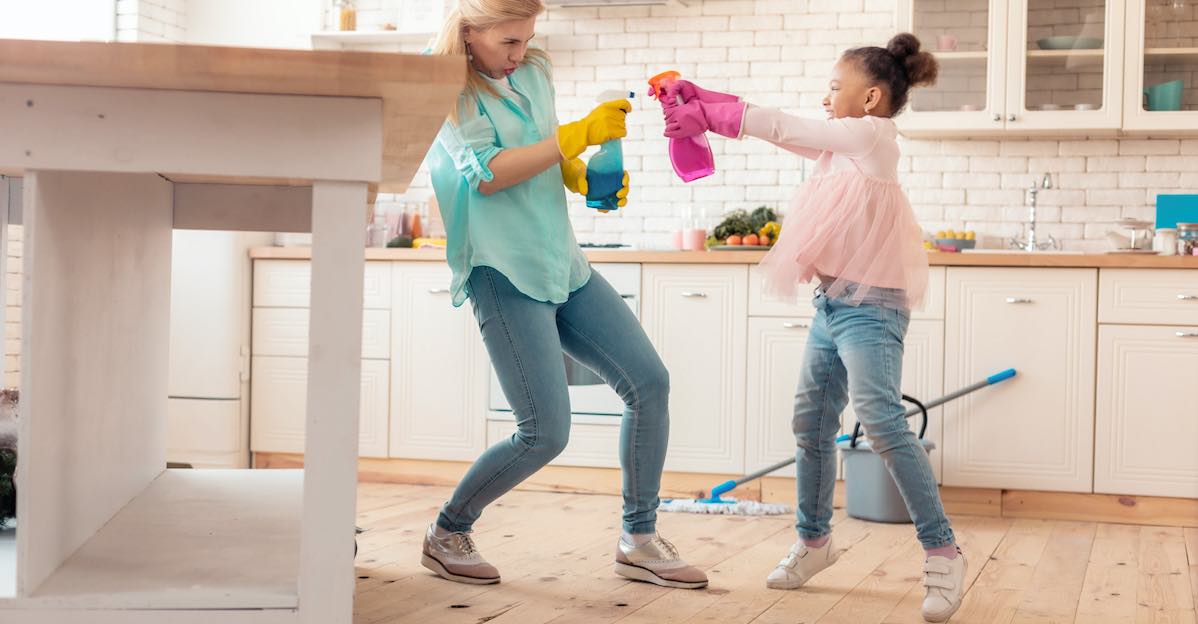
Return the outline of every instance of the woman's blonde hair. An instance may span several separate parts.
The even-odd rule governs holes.
[[[522,20],[538,16],[545,8],[542,0],[457,0],[456,6],[450,12],[432,49],[432,55],[457,55],[466,56],[468,51],[465,40],[466,29],[486,30],[508,21]],[[466,83],[463,94],[473,98],[482,92],[498,97],[494,89],[467,61],[465,65]],[[550,64],[548,55],[542,50],[530,48],[526,53],[524,62],[535,61],[540,68],[547,72]],[[458,105],[450,113],[450,119],[456,123],[458,116]]]

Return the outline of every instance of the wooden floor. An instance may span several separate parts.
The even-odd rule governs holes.
[[[794,540],[793,517],[753,518],[662,513],[658,530],[677,545],[686,559],[708,571],[711,587],[701,591],[669,589],[624,580],[610,571],[621,513],[619,497],[513,491],[488,509],[476,527],[475,540],[488,560],[499,568],[504,580],[498,585],[475,587],[440,580],[419,565],[422,534],[450,490],[440,487],[364,484],[359,488],[359,525],[369,530],[359,537],[355,623],[586,624],[612,622],[646,624],[690,622],[776,624],[818,623],[892,624],[921,622],[920,548],[909,525],[874,524],[852,519],[838,509],[833,522],[838,541],[854,544],[841,560],[799,591],[767,590],[763,580]],[[1195,604],[1198,593],[1198,529],[958,516],[953,518],[955,533],[970,563],[966,600],[952,623],[1195,623]]]

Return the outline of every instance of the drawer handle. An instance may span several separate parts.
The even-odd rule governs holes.
[[[1032,299],[1024,298],[1008,297],[1005,301],[1009,304],[1026,304],[1033,303]]]
[[[449,288],[431,288],[427,290],[431,294],[449,294],[450,290]]]
[[[680,294],[684,297],[689,298],[706,298],[708,294],[701,292],[684,291]]]
[[[809,328],[809,324],[800,323],[784,322],[782,327],[789,329],[805,329]]]
[[[631,294],[621,294],[620,297],[625,300],[632,300],[637,298],[637,295]]]
[[[1198,295],[1188,294],[1178,294],[1176,299],[1183,301],[1198,301]]]
[[[1193,332],[1177,331],[1176,336],[1180,338],[1198,338],[1198,332]]]

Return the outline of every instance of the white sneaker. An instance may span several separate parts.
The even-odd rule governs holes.
[[[934,623],[945,622],[959,609],[963,597],[965,576],[967,568],[966,558],[958,548],[958,556],[954,559],[936,556],[929,557],[923,565],[924,577],[923,584],[927,589],[922,608],[922,614],[925,621]]]
[[[800,587],[821,571],[835,563],[843,553],[844,549],[837,549],[833,542],[833,537],[829,539],[823,546],[818,548],[808,547],[800,540],[793,545],[788,553],[768,576],[766,582],[767,587],[775,589],[796,589]]]

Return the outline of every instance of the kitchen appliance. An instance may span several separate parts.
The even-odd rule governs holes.
[[[577,422],[580,418],[593,424],[605,424],[618,425],[624,409],[624,402],[597,374],[563,353],[573,419]],[[592,265],[592,269],[604,277],[620,295],[635,315],[639,316],[639,308],[641,285],[641,269],[639,264],[603,263]],[[512,409],[505,397],[492,369],[489,396],[489,420],[514,420]]]
[[[168,461],[195,467],[244,468],[250,464],[248,447],[251,262],[248,252],[250,247],[270,244],[270,233],[176,230],[173,237],[171,291],[171,319],[168,394]],[[178,328],[203,328],[203,331],[182,331]]]

